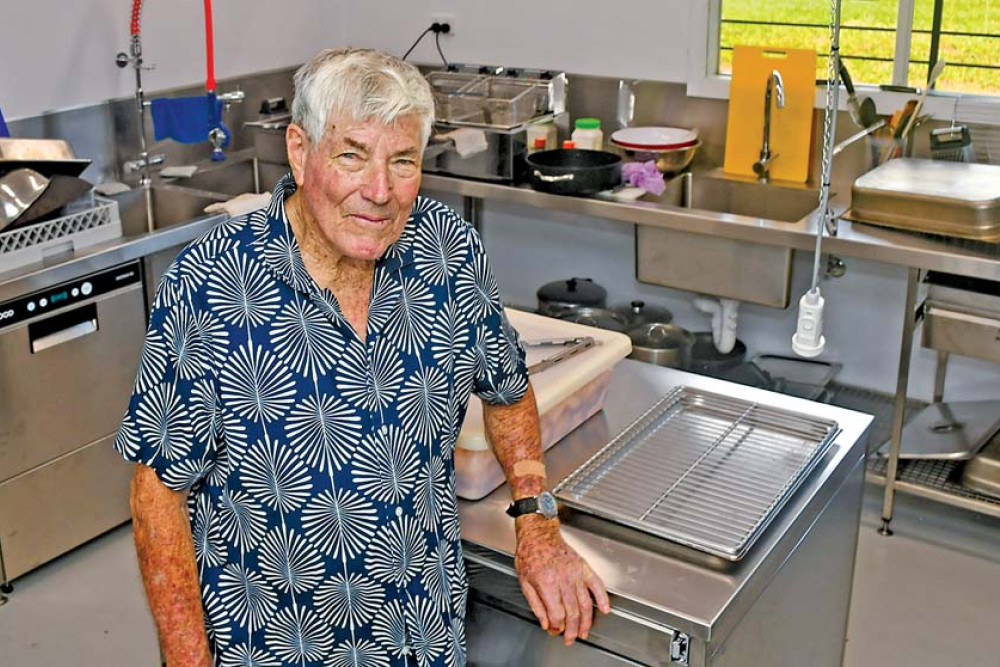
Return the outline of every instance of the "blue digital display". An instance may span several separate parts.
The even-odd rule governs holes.
[[[58,293],[50,295],[50,302],[54,304],[67,299],[69,295],[67,291],[63,291]]]

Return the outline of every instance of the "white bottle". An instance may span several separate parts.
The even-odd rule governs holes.
[[[577,149],[603,150],[603,134],[600,128],[600,119],[594,118],[578,118],[575,122],[575,128],[572,134],[572,139],[575,143]]]

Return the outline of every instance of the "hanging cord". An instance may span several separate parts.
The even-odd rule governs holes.
[[[445,67],[449,67],[449,63],[444,54],[441,48],[440,42],[441,32],[440,30],[435,32],[435,42],[437,50]]]
[[[446,22],[435,22],[425,29],[404,54],[401,59],[405,61],[410,54],[428,33],[433,32],[435,35],[435,44],[438,52],[445,67],[448,68],[449,64],[442,50],[440,43],[440,37],[442,33],[446,34],[450,32],[450,25]]]
[[[427,34],[433,29],[429,27],[425,29],[404,54],[401,59],[401,60],[405,61],[410,54]]]
[[[839,0],[831,0],[830,44],[824,125],[824,137],[821,184],[819,203],[822,220],[817,230],[812,280],[810,292],[814,292],[818,289],[822,250],[822,241],[825,231],[833,226],[834,216],[830,201],[830,192],[832,176],[832,164],[836,116],[839,106],[839,87],[840,55],[839,50],[841,5]]]
[[[810,288],[800,299],[795,333],[792,337],[792,349],[796,354],[806,357],[815,357],[823,353],[827,342],[822,333],[825,300],[819,287],[819,276],[822,253],[822,240],[828,224],[832,225],[834,220],[830,200],[830,194],[836,114],[838,110],[839,84],[839,66],[840,0],[831,0],[830,45],[825,110],[823,159],[812,283]]]

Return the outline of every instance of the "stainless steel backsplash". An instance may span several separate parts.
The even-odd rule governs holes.
[[[10,122],[12,136],[62,138],[69,140],[78,156],[92,158],[94,163],[83,176],[96,183],[116,180],[133,183],[136,175],[123,175],[121,167],[123,162],[138,156],[137,128],[133,97],[126,97],[91,106],[58,111]],[[687,97],[685,84],[646,81],[629,81],[635,100],[632,125],[667,125],[698,128],[703,144],[694,163],[694,168],[721,166],[724,158],[728,104],[726,100]],[[235,135],[228,152],[252,147],[252,139],[242,123],[259,118],[260,102],[266,98],[282,96],[291,104],[293,93],[292,76],[296,68],[291,67],[226,79],[219,82],[219,93],[240,89],[246,96],[243,103],[228,106],[223,119]],[[572,118],[587,116],[600,118],[607,138],[618,126],[619,79],[581,75],[570,75],[568,107]],[[865,142],[859,142],[836,157],[833,190],[847,194],[855,177],[868,168]],[[168,165],[192,164],[209,158],[210,144],[181,144],[171,141],[153,142],[151,121],[147,126],[150,154],[166,154]],[[819,181],[821,155],[823,110],[816,110],[814,123],[812,180]],[[199,85],[149,92],[146,99],[202,94],[203,88]],[[838,115],[838,139],[852,134],[856,130],[845,111]],[[927,152],[926,131],[917,137],[916,153]],[[761,132],[760,128],[747,127],[746,132]]]
[[[95,183],[118,181],[135,183],[137,176],[122,174],[122,162],[138,157],[139,151],[134,97],[126,97],[90,106],[57,111],[9,122],[11,136],[26,138],[60,138],[68,140],[79,157],[91,158],[95,161],[82,176]],[[232,141],[226,152],[252,147],[251,135],[243,126],[244,121],[258,119],[261,100],[282,95],[291,105],[293,89],[292,78],[296,67],[251,74],[218,81],[218,92],[223,93],[238,89],[245,92],[243,103],[230,105],[224,111],[223,120],[233,133]],[[182,144],[169,140],[154,142],[152,121],[147,123],[149,154],[166,154],[166,165],[185,165],[209,159],[211,151],[210,143]],[[204,94],[203,84],[148,92],[147,100],[163,97],[177,97]]]

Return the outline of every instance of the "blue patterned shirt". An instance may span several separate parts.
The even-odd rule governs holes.
[[[528,385],[523,350],[501,307],[496,284],[478,234],[448,206],[419,197],[401,236],[376,264],[366,338],[362,342],[343,315],[332,292],[319,287],[306,271],[283,204],[296,187],[290,175],[277,184],[269,207],[221,224],[182,251],[160,282],[133,394],[115,445],[127,460],[150,466],[170,489],[190,489],[189,506],[208,634],[217,664],[225,666],[389,667],[414,662],[420,665],[463,665],[466,586],[454,487],[453,449],[472,391],[491,404],[510,404],[522,398]]]

